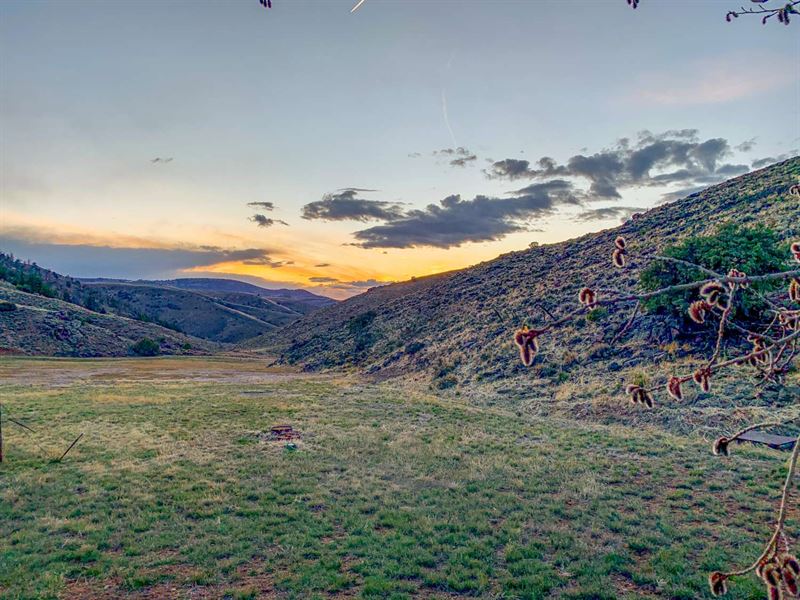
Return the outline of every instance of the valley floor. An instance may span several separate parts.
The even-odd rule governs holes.
[[[530,415],[513,407],[478,407],[460,398],[393,383],[373,384],[351,378],[298,374],[268,369],[256,361],[216,358],[69,360],[0,358],[0,400],[5,414],[35,429],[34,435],[4,420],[5,462],[0,465],[0,598],[289,598],[340,597],[673,598],[707,598],[705,578],[710,570],[751,562],[770,532],[787,455],[741,447],[729,458],[714,458],[705,440],[674,437],[656,430],[590,424]],[[731,598],[763,598],[763,590],[754,579],[745,578],[732,586]],[[271,425],[290,423],[301,435],[293,447],[268,436]],[[81,431],[86,435],[61,463],[52,462]],[[796,502],[790,513],[789,531],[800,527]]]

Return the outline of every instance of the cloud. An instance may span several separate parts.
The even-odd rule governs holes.
[[[756,136],[739,144],[735,146],[735,150],[742,152],[749,152],[753,150],[756,145]]]
[[[784,161],[798,154],[798,150],[796,149],[776,156],[766,157],[752,161],[752,169],[759,169],[770,165],[776,163]]]
[[[320,268],[327,267],[331,266],[330,263],[322,263],[314,265],[316,268]]]
[[[526,160],[514,159],[510,158],[494,162],[489,170],[483,172],[491,179],[504,179],[513,180],[523,178],[531,177],[530,161]]]
[[[249,264],[266,264],[272,266],[278,264],[270,258],[270,250],[256,248],[230,249],[213,246],[200,246],[168,248],[115,247],[81,244],[52,244],[3,235],[0,239],[0,250],[13,253],[19,257],[34,261],[43,267],[52,269],[60,273],[77,277],[106,277],[132,279],[143,278],[147,279],[170,278],[190,270],[230,262],[245,262]]]
[[[688,65],[682,65],[680,71],[670,73],[652,71],[643,79],[636,84],[636,88],[628,95],[629,99],[637,103],[666,106],[689,106],[705,104],[718,104],[759,95],[766,95],[797,80],[797,71],[792,61],[787,56],[760,56],[771,68],[765,69],[755,66],[746,67],[748,57],[728,56],[722,59],[702,59]]]
[[[367,280],[339,282],[337,285],[331,286],[340,289],[366,289],[388,285],[396,282],[392,281],[385,282],[372,279]]]
[[[423,155],[419,152],[413,152],[406,155],[410,158],[418,158],[422,156]]]
[[[385,282],[372,279],[356,281],[342,281],[336,278],[330,277],[309,277],[309,282],[317,284],[314,290],[320,293],[325,293],[335,297],[349,297],[361,293],[370,288],[377,287],[394,283],[394,281]]]
[[[344,221],[348,220],[365,222],[370,220],[387,221],[402,217],[403,213],[402,208],[399,204],[390,202],[364,199],[357,197],[359,192],[375,191],[356,188],[346,188],[333,193],[326,194],[322,200],[306,204],[302,209],[302,218],[309,220],[338,221]]]
[[[533,167],[527,160],[509,158],[495,162],[484,172],[489,179],[517,180],[522,179],[544,180],[555,178],[574,178],[588,183],[588,200],[621,199],[620,189],[633,187],[658,186],[674,183],[684,185],[703,183],[714,183],[731,176],[747,172],[748,166],[721,163],[731,152],[728,141],[722,138],[699,139],[697,129],[667,130],[659,135],[643,130],[633,142],[627,138],[622,138],[609,148],[590,155],[576,154],[562,164],[547,156],[540,158]]]
[[[625,220],[633,214],[646,211],[646,208],[634,207],[626,207],[615,206],[588,210],[582,212],[575,216],[574,220],[581,222],[603,221],[613,219]]]
[[[292,261],[274,261],[268,256],[264,255],[258,257],[241,260],[242,264],[250,266],[266,266],[272,268],[278,268],[295,263]]]
[[[462,167],[466,166],[468,162],[476,161],[478,157],[474,154],[465,157],[461,157],[451,160],[449,163],[451,166]]]
[[[552,215],[560,205],[581,205],[580,194],[575,191],[571,183],[563,180],[555,180],[544,183],[533,184],[509,194],[509,198],[496,198],[477,196],[471,200],[463,200],[457,195],[448,196],[438,204],[432,204],[423,210],[410,210],[400,218],[394,219],[384,224],[355,232],[355,245],[365,248],[405,248],[425,246],[443,248],[457,247],[466,242],[496,241],[511,233],[528,230],[527,221]]]
[[[246,205],[253,207],[257,207],[267,211],[271,211],[275,209],[274,202],[264,201],[262,202],[250,202]]]
[[[707,176],[709,178],[713,181],[717,181],[717,176],[732,177],[746,173],[750,170],[750,166],[743,164],[723,164],[715,169],[713,175]],[[699,177],[697,181],[702,181],[704,177]]]
[[[446,148],[432,152],[432,156],[444,156],[452,159],[448,161],[450,166],[459,167],[465,167],[469,162],[473,162],[477,160],[477,155],[463,147],[460,146],[455,148]]]
[[[658,204],[666,204],[683,198],[699,192],[705,189],[708,186],[700,185],[663,193],[657,203]]]
[[[282,220],[269,218],[264,215],[260,214],[254,214],[249,220],[254,222],[260,227],[268,228],[276,224],[281,224],[287,226],[289,224]]]
[[[380,281],[373,279],[354,281],[340,281],[336,279],[328,278],[332,280],[324,285],[320,285],[320,287],[348,292],[351,294],[356,293],[360,293],[365,290],[375,287],[378,287],[395,283],[394,281]],[[311,282],[317,279],[327,279],[325,278],[310,278]]]

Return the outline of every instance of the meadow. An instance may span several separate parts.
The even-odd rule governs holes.
[[[254,360],[230,358],[78,359],[0,359],[0,396],[5,414],[33,428],[34,435],[4,420],[5,460],[0,466],[0,598],[450,598],[461,597],[609,599],[657,598],[692,599],[707,597],[706,573],[753,560],[770,531],[787,455],[742,446],[729,458],[712,457],[707,440],[675,436],[654,428],[607,425],[532,414],[512,403],[475,405],[455,393],[395,382],[371,383],[353,376],[312,375],[271,369]],[[751,577],[734,584],[729,598],[763,598],[763,588]],[[301,436],[289,442],[270,437],[271,426],[290,423]],[[86,434],[61,463],[53,461],[80,432]],[[790,510],[789,530],[800,527],[796,502]]]

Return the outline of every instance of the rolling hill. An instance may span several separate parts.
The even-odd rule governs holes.
[[[102,301],[102,307],[110,312],[142,321],[151,321],[174,330],[205,339],[223,343],[235,343],[261,334],[300,317],[301,314],[251,294],[229,293],[227,300],[204,294],[175,288],[154,286],[141,283],[84,283],[84,286],[97,292]]]
[[[380,376],[404,374],[431,378],[441,387],[476,381],[498,381],[521,375],[532,376],[519,363],[510,334],[525,319],[534,322],[564,314],[576,306],[577,292],[583,285],[632,289],[639,279],[629,270],[615,270],[609,263],[614,237],[624,234],[633,256],[638,251],[660,247],[688,236],[712,232],[722,224],[732,222],[744,225],[764,223],[786,237],[800,235],[800,201],[787,190],[800,179],[800,158],[795,158],[719,184],[670,204],[659,206],[620,226],[571,240],[510,253],[469,268],[374,289],[242,344],[249,349],[265,349],[280,356],[279,361],[312,370],[354,366]],[[533,369],[534,377],[556,376],[563,365],[610,354],[599,324],[588,321],[560,330],[558,339],[543,341],[543,357]],[[645,314],[631,334],[636,352],[657,352],[659,344],[672,338],[670,322]],[[627,315],[610,315],[608,319],[621,323]]]
[[[307,314],[317,309],[336,304],[336,300],[300,289],[269,289],[246,282],[231,279],[219,278],[182,278],[167,280],[131,280],[100,278],[81,278],[80,282],[92,284],[111,284],[120,283],[142,285],[164,288],[176,288],[196,292],[215,297],[232,294],[248,294],[269,299],[274,303],[285,307],[296,313]]]
[[[300,313],[307,314],[317,309],[336,304],[336,300],[300,289],[268,289],[249,283],[236,280],[211,278],[181,278],[177,279],[148,282],[154,285],[172,287],[200,292],[207,294],[245,293],[269,299],[275,303]]]
[[[147,323],[112,314],[101,314],[63,300],[20,291],[7,283],[0,281],[0,301],[13,305],[13,310],[0,310],[0,354],[16,354],[87,357],[104,356],[126,356],[132,354],[131,346],[145,338],[159,343],[161,354],[209,354],[221,349],[218,345],[202,339],[185,335],[152,323]]]
[[[62,275],[34,264],[24,262],[4,254],[0,254],[0,279],[12,284],[19,291],[56,299],[100,313],[117,315],[142,322],[151,323],[192,336],[220,343],[236,343],[275,329],[324,306],[333,305],[336,301],[301,290],[270,290],[239,281],[220,279],[180,279],[165,281],[133,281],[106,279],[78,279]]]

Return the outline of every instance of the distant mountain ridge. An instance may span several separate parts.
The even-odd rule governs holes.
[[[9,296],[11,287],[25,296],[14,296],[23,306],[36,307],[40,302],[31,296],[39,296],[78,306],[96,313],[119,316],[141,322],[148,323],[193,337],[226,344],[238,343],[287,324],[322,307],[336,304],[334,300],[302,290],[271,290],[243,282],[224,279],[179,279],[164,281],[132,281],[113,279],[79,279],[65,276],[0,252],[0,280],[11,284],[0,290],[0,299]],[[26,328],[25,339],[29,345],[34,337],[30,328]],[[14,346],[14,335],[8,334],[5,340]],[[52,328],[45,327],[42,335],[48,335]],[[59,354],[67,352],[59,345]],[[92,354],[91,348],[81,352]],[[97,355],[104,355],[99,346]],[[46,343],[35,347],[49,347]],[[62,312],[70,307],[61,307]]]
[[[315,294],[306,290],[281,288],[277,289],[267,288],[238,280],[222,278],[181,278],[165,280],[136,280],[101,278],[81,278],[80,281],[87,283],[127,283],[149,285],[160,287],[172,287],[189,290],[198,291],[231,292],[249,293],[269,298],[289,299],[303,301],[320,307],[336,304],[336,300]]]

